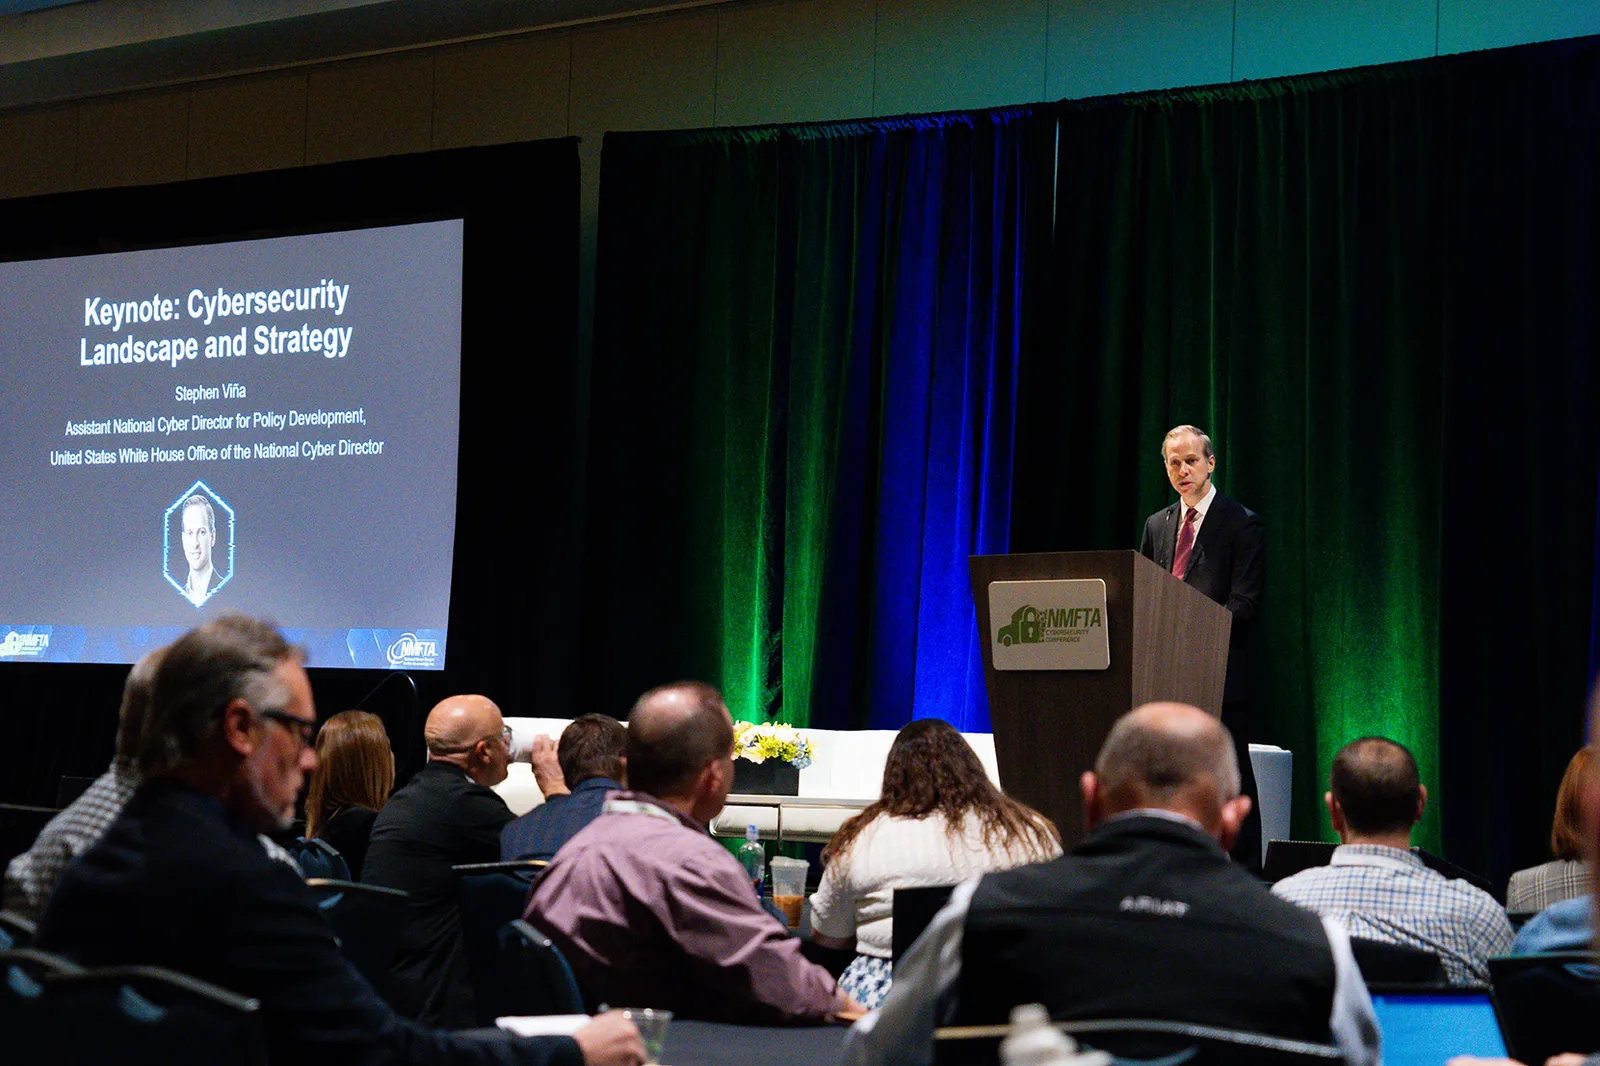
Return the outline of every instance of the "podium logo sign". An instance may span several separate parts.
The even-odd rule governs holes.
[[[1071,580],[993,581],[989,586],[992,652],[996,670],[1101,670],[1109,668],[1109,642],[1106,624],[1106,585],[1102,579],[1075,579]]]

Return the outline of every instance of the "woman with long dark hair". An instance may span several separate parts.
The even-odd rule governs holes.
[[[825,870],[811,902],[813,939],[827,947],[854,947],[857,954],[840,979],[840,986],[867,1008],[879,1007],[891,981],[892,892],[898,888],[952,884],[991,870],[1000,870],[1053,858],[1062,852],[1058,830],[1038,812],[1004,795],[989,779],[976,753],[953,726],[939,719],[921,719],[902,727],[888,752],[879,799],[842,825],[822,854]]]
[[[338,850],[349,868],[352,878],[359,880],[370,833],[377,811],[386,801],[394,784],[394,759],[385,728],[377,716],[357,709],[334,714],[321,726],[316,743],[318,766],[311,778],[306,805],[306,838],[321,838]]]

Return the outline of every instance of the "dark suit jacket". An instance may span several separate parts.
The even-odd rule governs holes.
[[[407,891],[411,896],[406,919],[399,929],[388,996],[402,1014],[445,1029],[473,1026],[475,1014],[461,931],[457,875],[450,870],[453,865],[499,861],[501,831],[513,816],[503,800],[488,788],[472,781],[462,769],[445,762],[431,761],[389,799],[373,823],[363,869],[363,882]]]
[[[289,866],[269,859],[254,833],[228,814],[220,802],[169,778],[146,781],[101,842],[65,872],[40,922],[37,945],[90,966],[145,964],[171,968],[260,1000],[270,1060],[282,1066],[397,1066],[401,1064],[496,1066],[527,1064],[581,1066],[582,1056],[572,1039],[457,1035],[430,1030],[398,1018],[339,953],[336,938],[309,891]]]
[[[1225,702],[1235,702],[1248,698],[1250,668],[1248,651],[1255,617],[1260,613],[1265,587],[1266,551],[1264,526],[1258,515],[1219,491],[1209,508],[1194,545],[1184,580],[1233,613]],[[1181,500],[1149,516],[1144,527],[1139,551],[1170,572],[1176,549],[1176,542],[1184,508]]]
[[[551,859],[563,845],[600,814],[609,793],[622,790],[622,785],[614,780],[602,777],[584,779],[567,795],[555,796],[506,825],[501,834],[500,858],[505,861]]]

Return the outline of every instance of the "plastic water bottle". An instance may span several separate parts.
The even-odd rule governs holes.
[[[765,865],[765,852],[755,825],[751,824],[747,828],[744,842],[738,850],[738,857],[747,875],[758,898],[762,895]]]
[[[1010,1014],[1011,1030],[1000,1045],[1000,1059],[1003,1066],[1103,1066],[1110,1063],[1110,1056],[1103,1052],[1079,1054],[1074,1041],[1053,1025],[1045,1008],[1038,1003],[1015,1006]]]

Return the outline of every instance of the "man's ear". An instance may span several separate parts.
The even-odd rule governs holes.
[[[1418,784],[1418,799],[1415,817],[1413,824],[1421,821],[1427,805],[1428,795],[1425,785]]]
[[[1345,823],[1341,808],[1330,790],[1324,793],[1324,804],[1329,814],[1331,826],[1336,834],[1342,836],[1345,830]]]
[[[1242,826],[1252,809],[1253,803],[1249,795],[1239,795],[1226,802],[1221,809],[1219,819],[1219,842],[1225,851],[1232,851]]]
[[[222,735],[224,740],[231,749],[242,756],[248,756],[254,751],[259,741],[259,736],[256,730],[257,719],[244,699],[236,698],[227,705],[222,716]]]
[[[1102,785],[1094,771],[1085,771],[1080,778],[1080,787],[1082,798],[1083,828],[1086,833],[1098,826],[1104,819],[1104,797]]]

